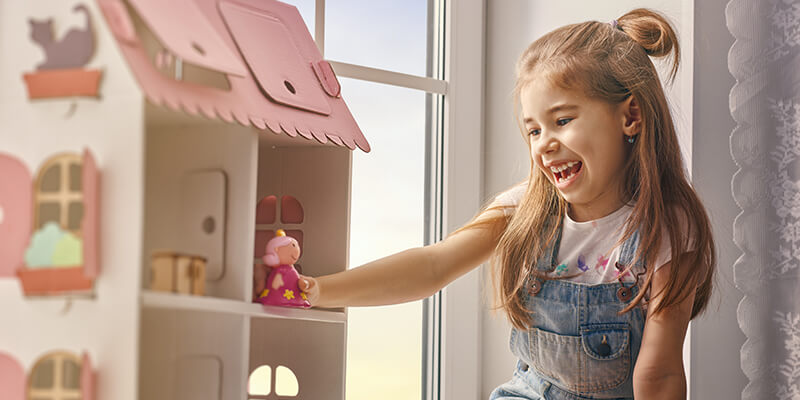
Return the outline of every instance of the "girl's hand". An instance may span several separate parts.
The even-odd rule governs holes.
[[[301,291],[305,292],[307,297],[307,301],[313,306],[317,303],[320,293],[320,288],[318,283],[316,279],[307,276],[299,275],[298,286]]]

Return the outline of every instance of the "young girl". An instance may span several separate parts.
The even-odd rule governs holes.
[[[472,221],[437,244],[408,250],[338,274],[315,278],[301,277],[300,286],[313,306],[360,306],[390,304],[426,298],[491,257],[496,300],[513,325],[510,341],[511,350],[519,360],[512,379],[494,390],[490,399],[685,399],[682,345],[689,320],[703,310],[710,296],[716,257],[707,214],[685,175],[675,130],[659,77],[649,57],[663,57],[673,53],[672,79],[677,71],[679,56],[677,38],[670,24],[660,14],[638,8],[609,23],[587,22],[558,28],[532,43],[518,61],[515,95],[523,137],[532,157],[529,179],[500,195]]]

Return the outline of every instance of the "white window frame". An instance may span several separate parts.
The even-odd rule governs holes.
[[[438,164],[443,168],[443,180],[436,189],[443,212],[442,220],[435,222],[437,232],[432,236],[433,242],[438,241],[471,219],[480,207],[483,189],[483,153],[485,0],[466,1],[442,0],[444,7],[444,79],[424,77],[329,60],[338,76],[421,90],[429,93],[443,95],[444,101],[442,113],[444,141]],[[476,269],[447,286],[429,301],[430,317],[439,320],[432,329],[435,343],[429,346],[428,387],[422,389],[425,400],[450,400],[479,399],[481,395],[481,294],[480,269]],[[325,0],[315,0],[315,40],[323,57],[325,48]]]
[[[484,160],[483,154],[484,104],[484,84],[485,0],[475,1],[447,0],[445,18],[446,35],[445,78],[448,83],[448,91],[445,97],[445,124],[444,217],[443,226],[450,233],[470,220],[482,204]],[[481,317],[482,313],[480,267],[449,284],[443,291],[442,331],[441,400],[479,399],[481,395],[482,372],[481,353]]]

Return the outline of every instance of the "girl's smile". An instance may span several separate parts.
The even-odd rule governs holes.
[[[582,163],[579,161],[571,161],[563,163],[559,162],[551,164],[550,169],[554,176],[554,180],[557,188],[562,191],[577,179],[582,169]]]

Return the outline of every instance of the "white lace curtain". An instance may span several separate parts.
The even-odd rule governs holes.
[[[730,51],[728,62],[730,70],[737,82],[730,94],[731,113],[737,125],[730,138],[732,155],[739,168],[732,180],[733,197],[742,210],[734,222],[734,241],[743,252],[733,267],[736,286],[744,295],[737,312],[738,322],[747,339],[741,350],[741,366],[749,381],[742,395],[742,400],[800,400],[800,0],[732,0],[727,4],[726,15],[728,28],[736,40]]]

